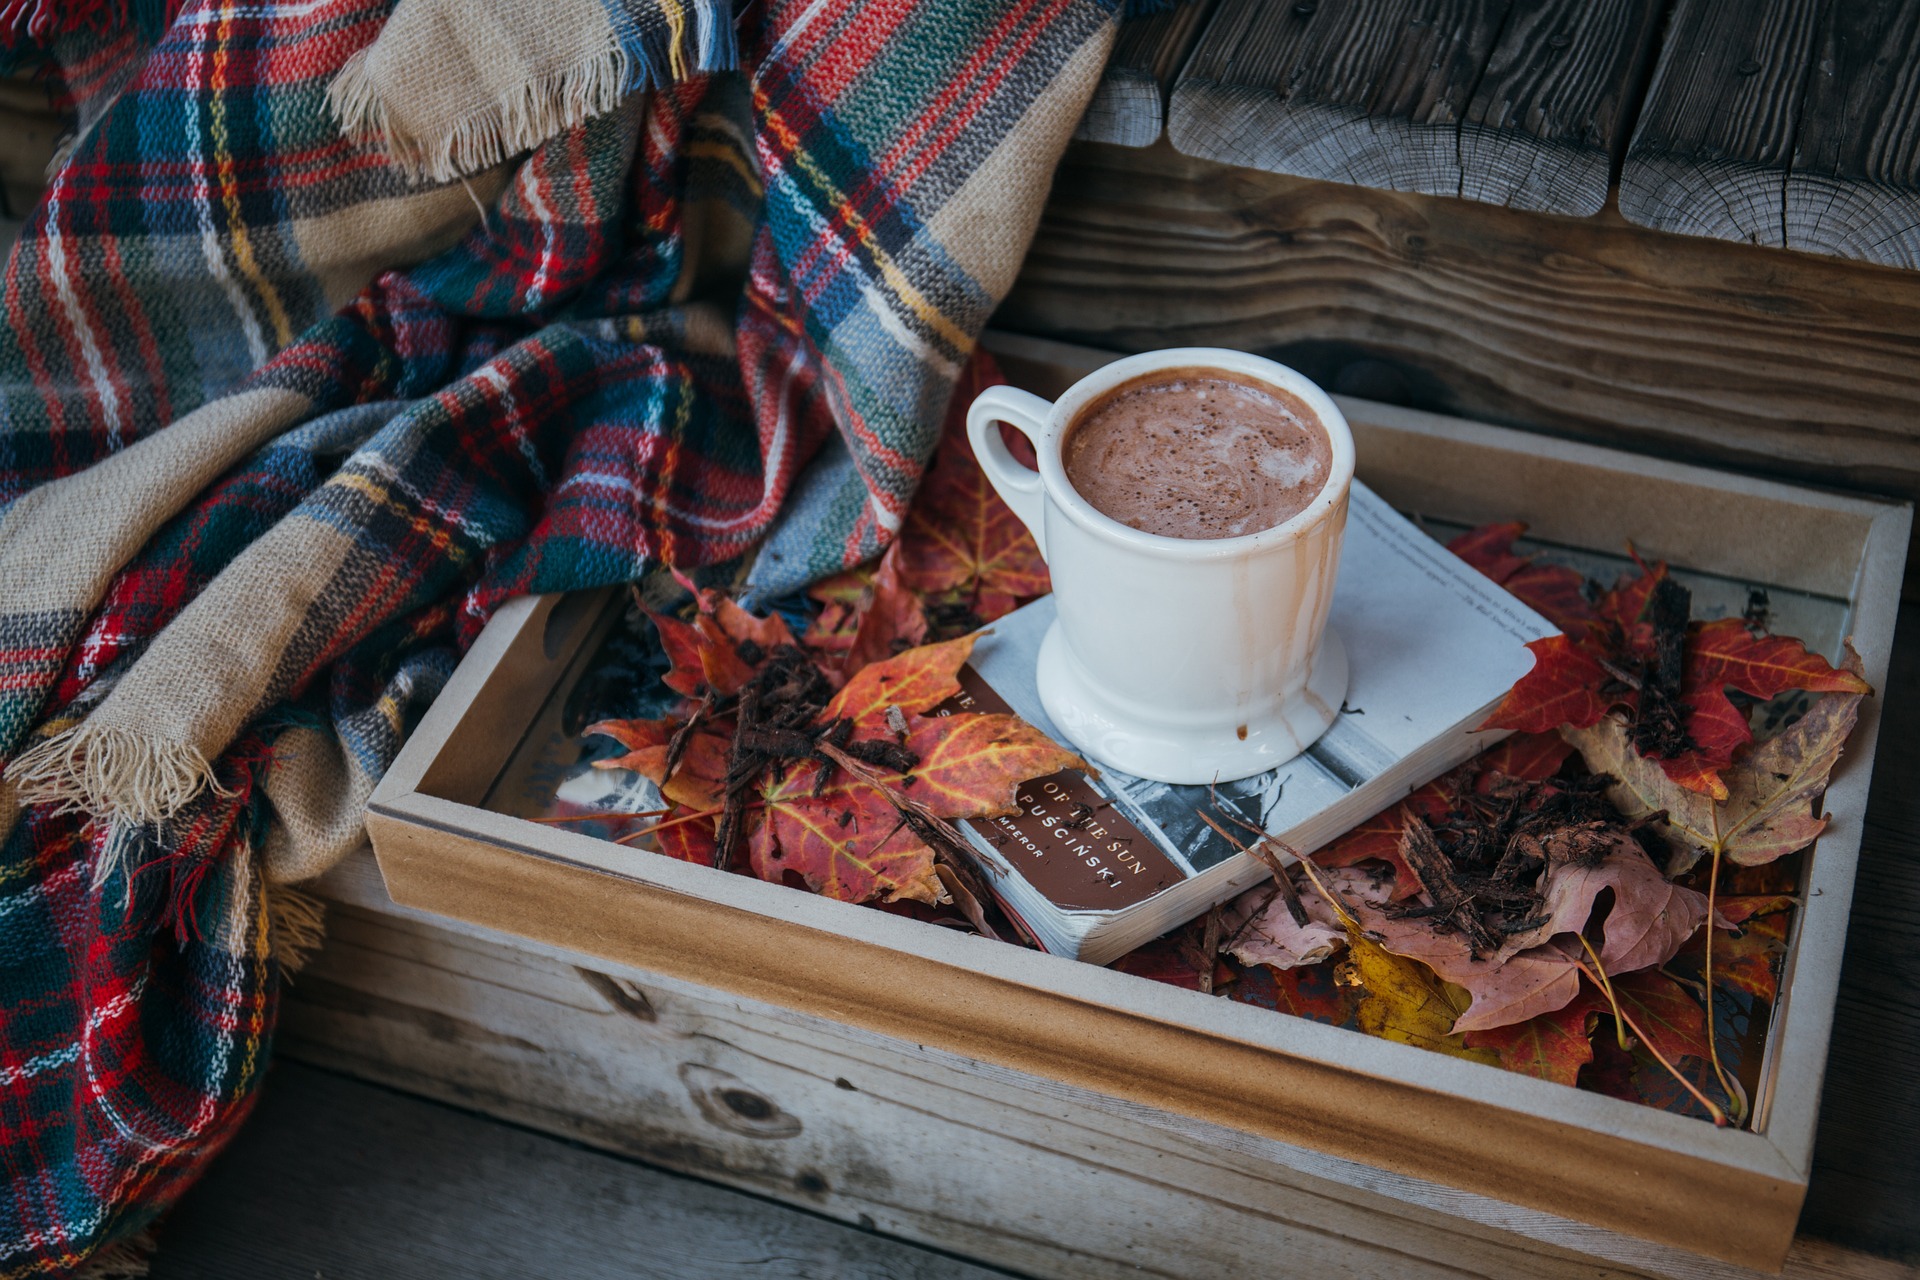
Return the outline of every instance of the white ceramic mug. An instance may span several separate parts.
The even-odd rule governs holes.
[[[1355,462],[1350,428],[1330,397],[1297,371],[1263,358],[1224,349],[1178,348],[1126,357],[1085,376],[1053,403],[1013,387],[991,387],[973,402],[967,419],[971,444],[993,486],[1036,537],[1051,573],[1058,616],[1042,644],[1037,675],[1042,703],[1055,726],[1088,758],[1102,765],[1161,782],[1192,783],[1235,780],[1274,768],[1305,750],[1333,722],[1347,690],[1348,664],[1339,637],[1327,629]],[[1303,510],[1279,525],[1248,535],[1219,539],[1179,539],[1136,530],[1100,512],[1075,491],[1063,470],[1062,443],[1082,413],[1120,387],[1174,372],[1214,373],[1273,387],[1310,408],[1331,442],[1331,464],[1324,488]],[[1002,421],[1029,436],[1038,457],[1038,474],[1015,461],[999,434]]]

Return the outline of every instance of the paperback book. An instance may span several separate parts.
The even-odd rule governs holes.
[[[1309,853],[1507,735],[1476,728],[1532,662],[1524,645],[1556,631],[1545,619],[1448,551],[1360,483],[1355,482],[1330,623],[1347,646],[1351,669],[1348,697],[1332,727],[1302,756],[1268,773],[1216,786],[1165,784],[1110,771],[1059,773],[1022,784],[1019,814],[965,824],[1003,905],[1051,952],[1103,964],[1222,903],[1269,875],[1263,864],[1206,820],[1208,815],[1246,845],[1262,830],[1299,853]],[[976,647],[952,711],[1011,711],[1057,737],[1034,683],[1038,650],[1054,615],[1052,598],[1042,598],[996,622]]]

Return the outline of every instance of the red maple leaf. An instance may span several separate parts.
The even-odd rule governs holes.
[[[1835,668],[1793,638],[1752,633],[1741,619],[1730,618],[1694,625],[1687,636],[1681,703],[1687,710],[1686,725],[1694,749],[1660,761],[1662,769],[1679,785],[1724,801],[1728,793],[1720,773],[1753,738],[1748,715],[1733,704],[1726,691],[1731,688],[1763,701],[1793,689],[1825,693],[1866,694],[1872,689],[1857,673]]]
[[[1044,595],[1051,589],[1046,565],[1025,525],[997,495],[972,452],[965,425],[967,407],[982,390],[1005,382],[989,357],[979,352],[955,393],[931,466],[908,513],[899,544],[901,584],[927,597],[953,595],[982,621],[990,621],[1011,611],[1022,601]]]
[[[1495,582],[1504,584],[1507,579],[1531,563],[1527,558],[1514,554],[1512,544],[1524,535],[1528,526],[1521,521],[1484,525],[1457,536],[1447,543],[1448,549],[1478,571]]]
[[[831,796],[792,795],[770,803],[749,836],[750,865],[760,878],[779,883],[791,871],[816,893],[849,902],[912,900],[931,903],[941,896],[933,851],[907,826],[901,815],[877,788],[844,786]]]
[[[1515,733],[1481,754],[1469,763],[1478,772],[1477,787],[1484,792],[1499,775],[1535,783],[1555,776],[1574,749],[1556,733]]]
[[[1668,568],[1664,561],[1649,566],[1634,552],[1634,559],[1643,572],[1637,577],[1622,577],[1611,591],[1602,596],[1595,610],[1600,619],[1627,635],[1630,641],[1639,641],[1632,647],[1641,648],[1650,638],[1650,632],[1642,631],[1642,619],[1654,591],[1668,575]]]
[[[1597,657],[1563,633],[1534,640],[1526,646],[1534,654],[1534,664],[1486,718],[1482,729],[1507,729],[1530,733],[1548,733],[1564,725],[1578,728],[1591,727],[1624,698],[1607,690],[1616,680]]]
[[[1604,994],[1590,983],[1583,983],[1580,993],[1568,1005],[1516,1024],[1464,1033],[1467,1047],[1492,1050],[1504,1069],[1567,1085],[1575,1084],[1583,1067],[1595,1059],[1590,1026],[1597,1016],[1612,1009]]]
[[[1705,1057],[1710,1053],[1704,1007],[1682,984],[1657,969],[1646,969],[1612,978],[1612,990],[1626,1015],[1645,1037],[1648,1044],[1673,1063],[1686,1056]]]
[[[1511,545],[1524,534],[1528,526],[1519,522],[1485,525],[1458,536],[1447,544],[1449,549],[1487,577],[1496,582],[1570,636],[1579,639],[1598,624],[1593,603],[1587,598],[1585,577],[1571,567],[1542,563],[1514,553]]]
[[[1352,989],[1336,982],[1333,964],[1305,965],[1287,969],[1276,969],[1263,963],[1243,967],[1228,990],[1229,998],[1236,1002],[1254,1005],[1328,1025],[1343,1026],[1352,1023],[1355,1001]]]
[[[1204,963],[1198,944],[1193,939],[1194,928],[1187,926],[1148,942],[1110,963],[1108,967],[1120,972],[1193,991],[1201,990],[1201,967]],[[1216,990],[1235,980],[1235,970],[1224,961],[1215,960],[1212,988]]]
[[[1402,901],[1421,891],[1421,883],[1401,855],[1401,842],[1410,815],[1432,822],[1447,813],[1456,802],[1455,775],[1449,774],[1429,782],[1399,803],[1379,812],[1311,856],[1315,865],[1333,868],[1351,867],[1366,861],[1381,861],[1392,867],[1393,881],[1389,896],[1391,901]]]
[[[1482,727],[1544,732],[1560,727],[1588,729],[1616,707],[1638,716],[1643,700],[1633,672],[1649,670],[1655,659],[1656,629],[1646,616],[1658,588],[1670,575],[1664,561],[1649,565],[1635,554],[1639,576],[1623,578],[1593,606],[1585,606],[1585,590],[1567,584],[1557,566],[1540,566],[1511,552],[1511,544],[1524,525],[1488,525],[1462,535],[1449,544],[1467,561],[1532,604],[1566,633],[1528,644],[1536,662],[1492,712]],[[1679,713],[1685,742],[1658,759],[1662,771],[1679,786],[1722,800],[1729,794],[1721,773],[1753,739],[1747,714],[1727,696],[1730,688],[1764,701],[1790,689],[1855,693],[1869,691],[1856,674],[1836,669],[1792,638],[1752,633],[1740,618],[1690,624],[1683,640],[1683,669],[1679,689],[1666,691]]]
[[[700,865],[712,865],[717,849],[715,823],[711,817],[694,816],[664,825],[656,831],[654,836],[659,852],[674,859]]]

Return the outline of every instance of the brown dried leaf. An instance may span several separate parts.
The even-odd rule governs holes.
[[[1502,959],[1542,944],[1559,933],[1583,934],[1596,925],[1605,932],[1599,955],[1608,973],[1622,973],[1666,963],[1706,918],[1706,896],[1666,879],[1633,839],[1622,832],[1607,835],[1611,847],[1599,863],[1550,858],[1543,886],[1543,906],[1549,918],[1543,926],[1508,938],[1498,955]],[[1611,903],[1595,918],[1596,902],[1611,890]]]
[[[1665,812],[1658,829],[1678,848],[1670,873],[1679,875],[1702,856],[1717,852],[1739,865],[1764,864],[1808,846],[1828,823],[1813,812],[1856,721],[1861,693],[1835,692],[1822,695],[1801,719],[1721,771],[1729,794],[1723,803],[1674,783],[1657,762],[1642,758],[1631,746],[1626,726],[1610,717],[1587,729],[1562,729],[1563,736],[1581,752],[1589,768],[1617,779],[1608,796],[1629,819]],[[1861,663],[1849,644],[1846,670],[1858,674]]]
[[[1345,899],[1366,937],[1393,954],[1419,961],[1447,982],[1463,990],[1468,996],[1450,1030],[1455,1034],[1505,1026],[1565,1007],[1580,991],[1580,975],[1572,953],[1557,943],[1538,946],[1500,960],[1476,958],[1466,937],[1458,932],[1437,932],[1426,918],[1393,918],[1383,913],[1384,889],[1345,893]]]
[[[1498,1061],[1490,1050],[1470,1048],[1456,1029],[1472,998],[1466,991],[1441,979],[1430,967],[1395,954],[1356,931],[1349,936],[1347,957],[1341,964],[1337,981],[1356,990],[1359,996],[1355,1014],[1357,1029],[1381,1038],[1492,1065]]]
[[[1318,893],[1310,892],[1300,895],[1308,920],[1304,926],[1296,922],[1287,904],[1270,886],[1249,891],[1227,906],[1223,919],[1228,940],[1225,950],[1246,965],[1266,965],[1278,971],[1318,963],[1331,957],[1345,945],[1347,933],[1332,909]],[[1334,884],[1346,883],[1348,872],[1337,870],[1323,873],[1322,880]]]

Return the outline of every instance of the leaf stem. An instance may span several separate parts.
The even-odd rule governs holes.
[[[597,820],[620,819],[640,819],[663,816],[671,812],[670,807],[655,810],[639,811],[613,811],[591,812],[572,815],[533,817],[526,820],[542,824],[558,824]]]
[[[1252,847],[1233,835],[1203,809],[1195,808],[1195,814],[1233,847],[1258,859],[1266,866],[1275,881],[1276,887],[1296,925],[1303,928],[1308,924],[1308,917],[1298,892],[1286,870],[1272,850],[1266,847],[1269,837],[1262,831]]]
[[[699,819],[713,817],[722,813],[724,806],[684,814],[617,838],[614,843],[626,844],[668,828]]]
[[[1273,837],[1266,837],[1296,858],[1296,863],[1306,875],[1313,886],[1329,904],[1344,928],[1356,935],[1363,933],[1359,923],[1341,898],[1321,881],[1311,861],[1289,846]]]
[[[1598,976],[1598,982],[1609,1002],[1615,1009],[1616,1015],[1620,1013],[1618,1001],[1611,984],[1610,977],[1605,970],[1597,953],[1584,935],[1576,935],[1592,961]],[[1623,1051],[1629,1049],[1627,1029],[1623,1017],[1616,1016],[1616,1035],[1618,1044]]]
[[[1600,988],[1607,997],[1618,1022],[1624,1024],[1663,1068],[1667,1070],[1709,1113],[1717,1127],[1728,1127],[1731,1122],[1725,1111],[1713,1102],[1656,1048],[1648,1036],[1626,1013],[1615,996],[1610,983],[1604,976],[1605,970],[1599,967],[1596,956],[1595,964],[1598,974],[1576,959],[1576,967]]]

